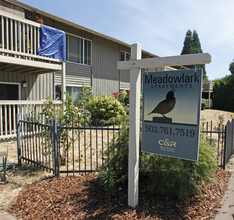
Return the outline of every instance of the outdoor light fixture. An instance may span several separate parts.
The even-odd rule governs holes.
[[[26,81],[22,81],[22,87],[25,88],[27,87],[27,82]]]

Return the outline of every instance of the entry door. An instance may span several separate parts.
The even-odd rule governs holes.
[[[19,85],[17,84],[8,84],[0,83],[0,100],[19,100]]]

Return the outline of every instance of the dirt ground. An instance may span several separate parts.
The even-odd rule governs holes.
[[[47,178],[53,175],[41,170],[36,168],[32,169],[26,165],[24,165],[20,168],[16,167],[12,169],[8,170],[8,174],[7,183],[3,182],[1,177],[0,188],[1,193],[0,196],[0,209],[5,210],[10,210],[15,214],[19,215],[21,217],[25,217],[26,213],[22,211],[18,210],[18,213],[15,213],[13,208],[11,210],[12,205],[17,201],[17,198],[21,198],[21,203],[23,200],[23,195],[30,197],[32,194],[24,194],[30,189],[28,188],[33,187],[32,183],[37,184],[35,185],[46,184],[47,189],[49,187],[51,182],[56,183],[56,181],[60,181],[64,180],[64,186],[68,187],[69,184],[74,184],[81,180],[81,184],[84,184],[86,188],[87,193],[87,185],[96,181],[97,177],[96,175],[92,175],[85,180],[83,176],[80,180],[76,179],[70,179],[68,178],[57,180]],[[223,123],[226,124],[226,122],[234,117],[234,113],[214,110],[206,110],[201,112],[201,119],[203,122],[212,120],[214,125],[220,123],[220,116],[223,116]],[[218,187],[219,190],[216,203],[213,204],[216,208],[221,205],[219,203],[226,188],[226,186],[229,176],[230,176],[227,171],[221,171],[218,175],[213,187]],[[1,155],[8,151],[8,161],[17,163],[16,145],[16,141],[11,141],[9,142],[4,142],[0,143],[0,160],[2,160]],[[120,205],[122,207],[119,211],[124,215],[117,216],[119,215],[117,213],[113,214],[113,209],[112,212],[111,218],[118,219],[128,219],[137,218],[138,215],[143,215],[138,213],[133,213],[133,211],[128,209],[127,211]],[[228,170],[234,172],[234,155],[233,155],[226,168]],[[210,203],[210,198],[212,201],[212,193],[218,193],[212,191],[212,186],[208,189],[203,189],[208,191],[208,195],[206,196],[209,200],[205,201]],[[117,207],[115,204],[116,201],[113,203],[108,200],[104,201],[102,196],[101,199],[102,202],[106,202],[105,206],[109,204],[110,206]],[[192,216],[192,206],[190,206],[191,212],[189,215],[187,211],[188,217],[183,216],[184,219],[190,219]],[[164,202],[163,203],[159,202],[162,206],[167,205],[171,205]],[[51,209],[57,210],[61,204],[57,208],[51,205]],[[93,197],[100,196],[102,195],[93,193]],[[54,189],[63,192],[63,188]],[[29,209],[31,208],[26,205],[23,209]],[[44,215],[45,218],[53,218],[45,215]],[[71,192],[71,198],[74,198],[75,194],[74,196]],[[201,198],[196,198],[200,201],[204,200]],[[15,210],[20,207],[14,206]],[[84,194],[85,198],[88,198],[86,194]],[[121,199],[120,203],[125,203]],[[101,217],[106,215],[96,215]],[[36,201],[29,200],[31,203]],[[64,194],[59,196],[61,200],[61,198]],[[102,212],[103,206],[99,212]],[[34,206],[34,210],[38,207]],[[111,210],[103,210],[109,212]],[[28,219],[36,219],[32,218],[28,217]],[[46,178],[46,180],[42,181],[41,180]],[[156,199],[151,198],[152,201]],[[153,203],[154,207],[157,205]],[[95,206],[91,207],[93,210]],[[61,213],[61,220],[63,215]],[[91,214],[88,216],[92,218]],[[46,199],[52,199],[51,197]],[[86,203],[90,203],[88,200]],[[177,203],[176,206],[180,206]],[[22,215],[18,214],[22,212]],[[144,220],[144,216],[140,216],[143,218]],[[201,219],[200,217],[195,219]],[[73,201],[67,201],[70,202],[75,202]],[[125,218],[122,216],[126,215]],[[92,188],[92,193],[94,190]],[[80,191],[76,193],[81,193]],[[38,194],[34,196],[39,196]],[[212,215],[216,214],[214,212]],[[0,175],[2,175],[1,171]],[[198,205],[196,201],[196,205]],[[74,208],[72,205],[72,209]]]
[[[210,109],[205,110],[201,111],[201,123],[205,122],[209,122],[210,123],[212,121],[214,127],[221,123],[224,125],[226,125],[227,122],[232,120],[233,118],[234,120],[234,113],[230,112],[223,111]]]

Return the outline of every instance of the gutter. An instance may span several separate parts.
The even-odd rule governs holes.
[[[92,34],[103,38],[119,44],[125,46],[129,48],[131,48],[131,45],[128,44],[116,39],[100,33],[87,28],[77,24],[56,16],[40,10],[16,0],[2,0],[4,1],[22,8],[42,15],[53,19],[71,26],[82,30]],[[156,57],[160,57],[156,55],[143,50],[141,51],[149,56]]]

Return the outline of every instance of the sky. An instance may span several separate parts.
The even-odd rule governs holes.
[[[234,19],[234,0],[152,0],[65,0],[21,0],[21,2],[85,27],[100,33],[119,40],[129,44],[138,42],[142,45],[142,49],[159,56],[175,56],[181,54],[186,33],[188,29],[197,31],[203,52],[211,54],[212,62],[206,65],[206,71],[209,80],[218,79],[230,74],[229,67],[234,58],[234,27],[233,23]]]

